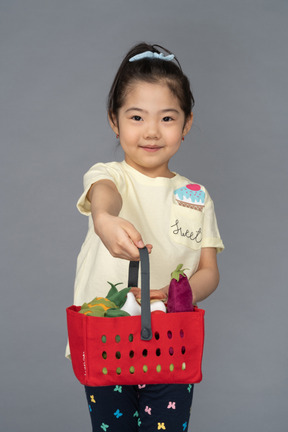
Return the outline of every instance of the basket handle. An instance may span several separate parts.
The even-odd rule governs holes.
[[[150,302],[150,271],[148,250],[146,247],[139,249],[141,266],[141,339],[147,341],[152,339],[151,319]],[[139,261],[131,261],[129,267],[128,287],[136,286],[138,286]]]

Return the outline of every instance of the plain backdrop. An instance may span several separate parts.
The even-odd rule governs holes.
[[[87,230],[87,219],[77,212],[75,205],[82,190],[82,175],[97,161],[122,160],[123,155],[107,122],[105,104],[111,82],[124,55],[132,45],[143,40],[164,45],[176,54],[190,79],[196,101],[193,126],[181,149],[171,162],[172,169],[206,186],[214,200],[219,227],[226,249],[219,257],[221,280],[218,290],[200,306],[206,309],[206,336],[203,367],[204,381],[196,386],[189,432],[282,432],[287,427],[288,371],[287,216],[288,57],[287,0],[33,0],[0,0],[1,88],[1,153],[0,157],[1,211],[1,235],[0,372],[1,376],[0,427],[5,432],[90,431],[90,420],[83,390],[73,374],[70,362],[63,357],[66,340],[66,323],[65,308],[72,303],[76,258]]]

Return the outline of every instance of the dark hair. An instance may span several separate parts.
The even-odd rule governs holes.
[[[189,80],[183,72],[180,64],[176,57],[171,61],[167,61],[159,59],[154,59],[146,58],[129,63],[129,59],[138,54],[148,51],[167,54],[172,54],[170,51],[159,45],[151,45],[144,42],[134,46],[127,54],[123,60],[119,68],[115,77],[109,93],[107,107],[109,117],[113,122],[113,116],[117,117],[119,109],[123,106],[125,97],[130,86],[137,81],[144,81],[150,83],[165,82],[173,94],[178,98],[181,108],[185,115],[185,121],[190,116],[194,103],[194,98],[191,91]]]

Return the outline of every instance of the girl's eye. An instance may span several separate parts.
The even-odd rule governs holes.
[[[132,116],[132,119],[136,121],[141,121],[142,118],[140,117],[141,116],[136,115]]]
[[[163,118],[164,123],[165,122],[169,122],[173,120],[172,117],[168,116],[167,116]]]

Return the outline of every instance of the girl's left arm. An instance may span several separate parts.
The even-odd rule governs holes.
[[[215,291],[218,285],[219,281],[219,274],[217,262],[217,257],[216,248],[202,248],[201,253],[199,265],[197,270],[189,280],[190,285],[192,290],[193,298],[193,304],[200,302],[206,298]],[[164,297],[168,297],[169,285],[168,285],[159,290],[164,293]]]
[[[197,270],[189,280],[193,295],[193,304],[200,302],[206,298],[215,291],[219,283],[219,272],[217,262],[217,257],[216,248],[206,247],[208,248],[202,248],[201,253],[199,265]]]

